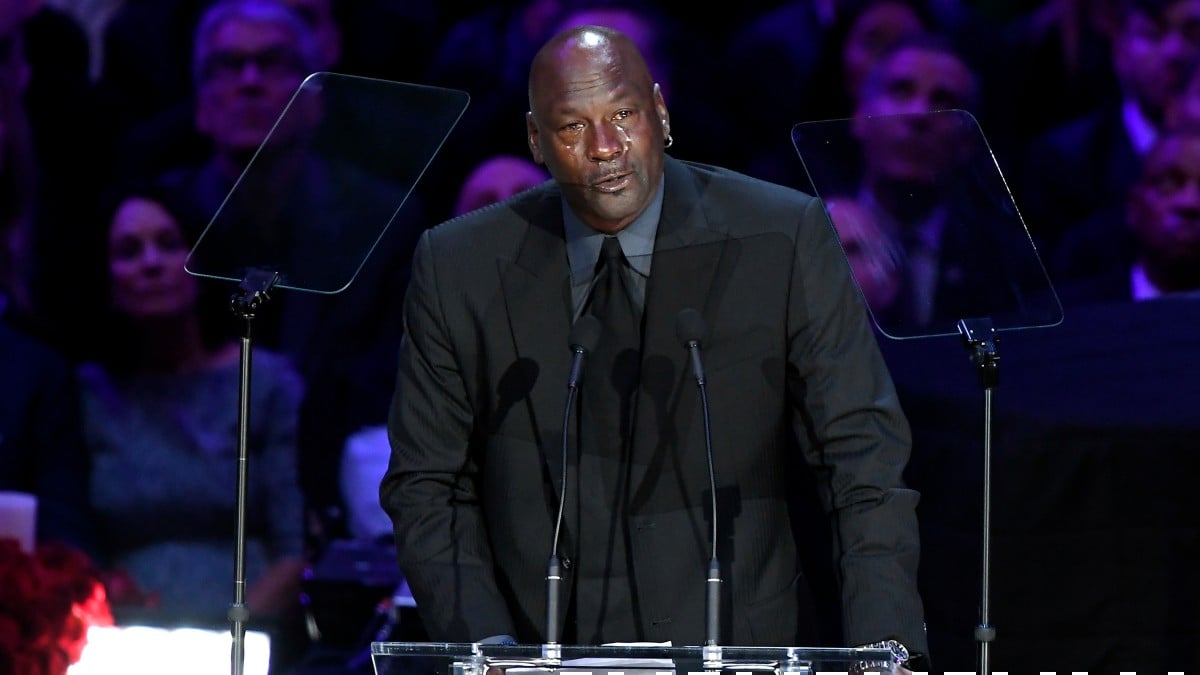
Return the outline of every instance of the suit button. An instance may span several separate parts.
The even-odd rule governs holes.
[[[562,567],[566,570],[570,570],[573,564],[570,558],[564,556],[561,561]]]

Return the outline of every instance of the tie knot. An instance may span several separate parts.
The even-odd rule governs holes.
[[[624,258],[623,252],[617,237],[613,236],[606,236],[603,241],[599,263],[606,265],[616,263],[621,263]]]

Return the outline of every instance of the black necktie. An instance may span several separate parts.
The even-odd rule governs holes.
[[[610,631],[633,614],[626,546],[626,503],[628,498],[629,442],[640,363],[640,318],[627,287],[627,263],[616,237],[606,237],[596,269],[595,280],[585,311],[594,315],[602,325],[600,342],[586,360],[580,395],[580,452],[578,470],[578,553],[577,580],[570,606],[573,620],[565,632],[581,642],[594,643],[612,639]]]
[[[617,237],[605,237],[598,263],[588,311],[599,319],[603,327],[600,343],[588,361],[590,380],[584,387],[584,407],[591,410],[592,422],[585,431],[598,442],[590,448],[594,452],[612,457],[621,455],[622,442],[627,438],[632,414],[632,397],[637,384],[640,358],[640,317],[625,282],[627,264]]]

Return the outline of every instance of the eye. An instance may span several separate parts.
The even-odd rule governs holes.
[[[140,240],[130,237],[123,237],[114,241],[111,246],[111,255],[114,260],[119,261],[126,261],[136,259],[140,254],[142,250],[142,244]]]
[[[168,229],[160,233],[156,238],[156,245],[161,251],[174,253],[185,249],[185,243],[180,233],[174,230]]]
[[[1148,183],[1155,190],[1165,194],[1171,194],[1182,188],[1186,181],[1186,177],[1178,170],[1169,169],[1150,177]]]
[[[905,100],[912,98],[915,93],[916,86],[913,81],[906,79],[897,79],[887,83],[885,90],[888,96],[894,99]]]

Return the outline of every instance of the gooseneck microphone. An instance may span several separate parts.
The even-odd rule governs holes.
[[[549,559],[546,578],[547,590],[545,635],[547,644],[557,644],[559,640],[559,627],[561,576],[562,562],[558,554],[558,550],[566,500],[568,472],[569,425],[574,400],[580,383],[585,356],[597,346],[602,330],[601,322],[590,314],[584,314],[575,321],[569,336],[569,346],[573,356],[567,382],[567,396],[563,414],[561,487],[551,553]]]
[[[711,553],[706,588],[706,623],[705,662],[718,661],[719,657],[715,649],[719,643],[721,571],[717,553],[717,506],[715,474],[709,408],[706,389],[706,381],[700,352],[706,333],[705,323],[699,312],[691,307],[679,311],[676,322],[676,333],[680,342],[690,354],[693,373],[701,398],[709,483],[711,498]]]

